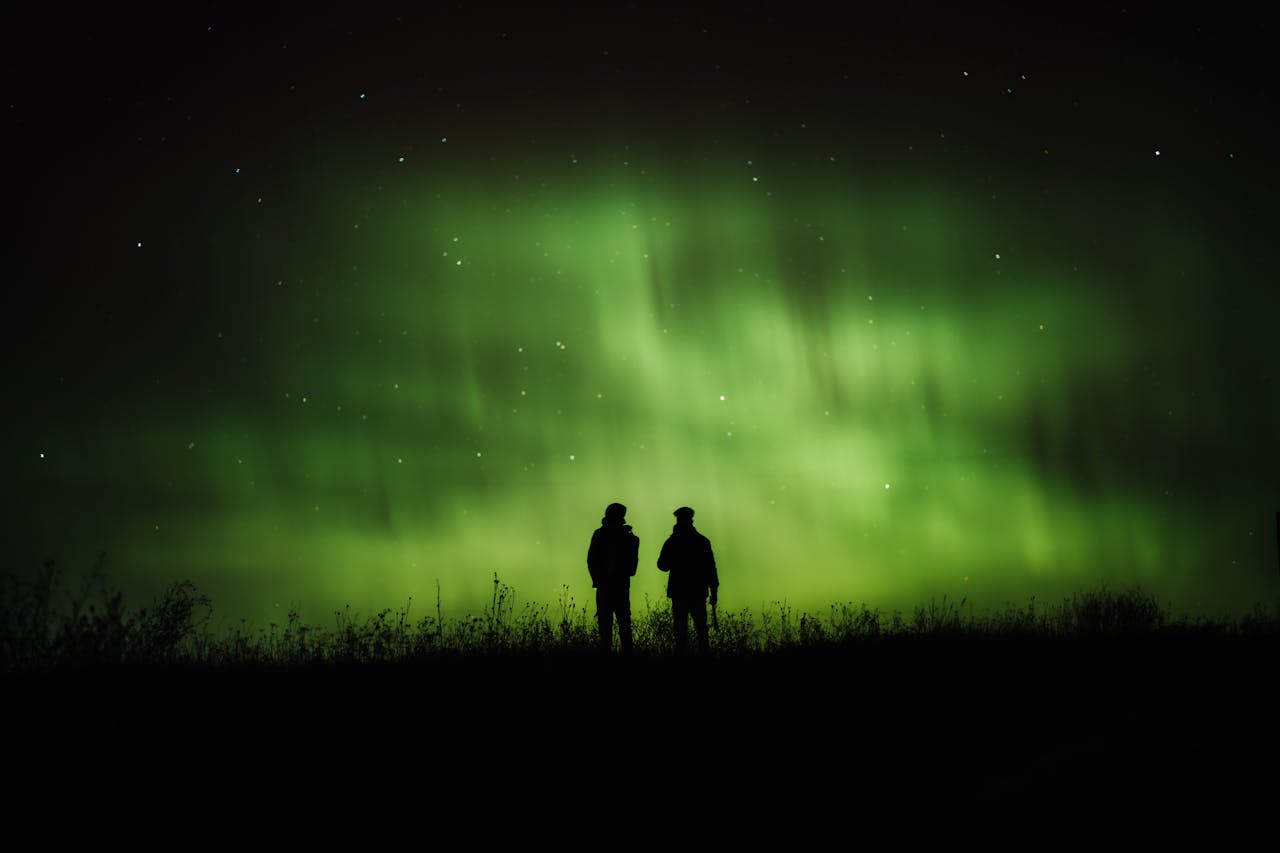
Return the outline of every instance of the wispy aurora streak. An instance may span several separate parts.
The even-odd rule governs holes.
[[[1187,341],[1211,354],[1200,314],[1162,315],[1150,302],[1171,275],[1208,276],[1205,254],[1174,216],[1114,241],[1111,257],[1081,244],[1090,212],[1065,216],[1050,204],[985,215],[969,196],[817,180],[776,184],[745,162],[708,174],[654,164],[643,180],[631,164],[519,191],[481,174],[403,178],[393,190],[362,185],[291,221],[289,236],[214,229],[205,246],[218,283],[203,315],[180,320],[195,342],[184,360],[155,368],[157,386],[191,388],[180,407],[137,400],[101,415],[88,442],[83,424],[53,426],[42,435],[44,458],[32,463],[31,540],[76,562],[101,549],[138,590],[188,576],[212,594],[221,613],[266,618],[293,603],[313,620],[348,602],[360,611],[434,600],[437,579],[451,610],[478,610],[497,575],[523,599],[553,602],[564,588],[588,602],[584,548],[607,502],[623,501],[642,544],[633,602],[662,599],[663,578],[653,565],[677,506],[689,504],[717,549],[726,606],[755,608],[778,599],[814,611],[846,599],[895,608],[947,594],[989,606],[1138,581],[1189,608],[1245,607],[1271,590],[1269,524],[1277,486],[1255,470],[1259,445],[1221,440],[1258,427],[1234,422],[1238,389],[1204,380],[1186,397]],[[1232,481],[1215,494],[1204,493],[1215,467]],[[1221,458],[1186,463],[1210,445]]]

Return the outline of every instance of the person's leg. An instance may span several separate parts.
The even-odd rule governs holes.
[[[698,642],[699,652],[706,653],[709,649],[709,638],[706,605],[705,601],[694,601],[689,604],[693,619]]]
[[[619,594],[616,604],[616,612],[622,654],[631,654],[633,640],[632,635],[632,625],[629,598],[629,590],[623,589]]]
[[[685,652],[688,644],[688,604],[684,599],[672,598],[673,629],[676,652]]]
[[[612,603],[605,589],[597,588],[596,592],[597,614],[601,650],[608,652],[611,648],[612,632]]]

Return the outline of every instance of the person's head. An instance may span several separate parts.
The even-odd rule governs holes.
[[[627,509],[624,505],[615,502],[608,505],[605,511],[604,520],[619,523],[624,522]]]
[[[675,509],[673,515],[675,516],[677,525],[692,525],[692,521],[694,514],[694,510],[686,506]]]

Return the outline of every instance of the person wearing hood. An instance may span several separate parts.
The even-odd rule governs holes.
[[[632,629],[629,596],[630,578],[636,574],[639,542],[630,525],[625,523],[626,506],[612,502],[606,509],[599,528],[593,533],[587,556],[588,569],[596,592],[597,614],[602,649],[607,652],[612,648],[612,625],[616,616],[621,649],[624,655],[632,652]]]
[[[717,604],[719,582],[711,542],[693,527],[694,510],[683,506],[673,512],[676,520],[672,533],[662,547],[657,565],[661,571],[668,573],[667,596],[671,599],[675,645],[678,652],[684,652],[688,645],[688,620],[692,617],[697,635],[699,651],[705,654],[709,648],[706,605],[708,596],[713,607]]]

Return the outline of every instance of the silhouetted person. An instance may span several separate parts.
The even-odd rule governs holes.
[[[657,565],[661,571],[669,573],[667,596],[671,598],[675,644],[678,651],[686,651],[688,644],[688,619],[693,618],[700,652],[706,652],[709,647],[706,606],[708,595],[713,608],[717,601],[718,579],[711,542],[693,527],[694,510],[683,506],[673,512],[677,520],[672,533],[662,547]]]
[[[622,652],[628,655],[632,649],[632,630],[629,597],[630,578],[637,573],[639,539],[625,522],[626,507],[619,503],[611,503],[606,509],[599,528],[593,533],[587,556],[588,567],[596,593],[597,613],[601,645],[605,652],[611,649],[613,619],[616,615]]]

